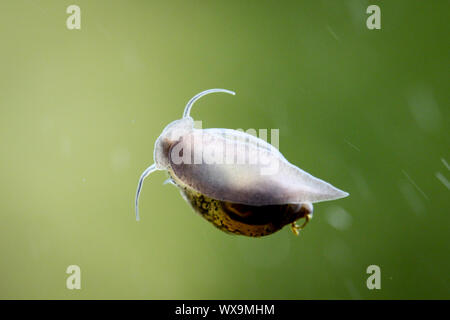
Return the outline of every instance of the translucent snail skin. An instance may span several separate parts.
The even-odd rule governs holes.
[[[242,131],[227,129],[194,129],[194,120],[190,116],[190,110],[196,101],[208,93],[222,92],[234,95],[234,92],[223,89],[210,89],[197,94],[187,104],[182,118],[167,125],[156,141],[154,152],[154,163],[143,172],[139,180],[135,201],[136,220],[139,220],[138,202],[144,179],[151,173],[157,170],[166,170],[170,176],[169,181],[179,188],[184,199],[191,205],[193,209],[219,229],[228,233],[257,237],[269,235],[290,224],[293,232],[297,235],[313,216],[313,203],[338,199],[349,195],[345,192],[340,190],[328,183],[313,176],[288,162],[277,149],[265,141]],[[304,223],[299,227],[295,221],[305,217]]]

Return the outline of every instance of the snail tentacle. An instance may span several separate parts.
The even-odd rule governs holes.
[[[223,89],[208,89],[210,90],[206,90],[199,93],[189,100],[189,101],[186,106],[183,114],[183,118],[186,118],[190,116],[190,111],[193,105],[197,100],[206,95],[211,93],[222,92],[227,93],[233,95],[235,95],[235,92],[229,90]]]
[[[137,188],[135,200],[135,207],[136,221],[138,221],[140,220],[139,211],[139,198],[141,191],[143,183],[143,182],[148,175],[157,170],[156,165],[157,164],[153,164],[147,168],[142,174],[139,180],[139,182]]]

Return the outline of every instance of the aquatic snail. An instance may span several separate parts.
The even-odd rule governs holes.
[[[340,190],[328,183],[313,176],[288,162],[276,147],[259,138],[244,132],[230,129],[194,129],[194,120],[190,116],[191,108],[198,99],[210,93],[221,92],[234,95],[234,92],[223,89],[210,89],[197,94],[187,103],[182,118],[167,125],[155,143],[154,154],[154,163],[143,172],[139,180],[135,201],[135,209],[136,219],[139,220],[139,199],[144,179],[156,170],[166,170],[170,177],[169,181],[179,188],[184,199],[203,217],[221,230],[229,233],[255,237],[269,235],[281,229],[286,225],[290,225],[293,232],[298,235],[313,215],[313,203],[338,199],[349,195],[345,192]],[[296,221],[302,218],[306,219],[301,226],[296,225]]]

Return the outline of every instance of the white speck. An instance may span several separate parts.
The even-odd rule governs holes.
[[[411,88],[407,94],[407,99],[410,110],[419,127],[423,130],[427,132],[437,132],[440,130],[442,122],[442,116],[438,106],[431,89],[427,87],[423,86],[418,86]]]
[[[359,152],[360,152],[360,149],[353,144],[348,141],[349,140],[344,139],[345,142],[350,146]]]
[[[404,181],[402,181],[399,187],[402,194],[413,212],[417,215],[418,215],[425,211],[425,205],[422,199],[417,192],[410,183],[408,183]]]
[[[331,207],[326,210],[326,218],[328,223],[333,227],[338,230],[343,231],[349,229],[352,223],[352,217],[344,208],[335,205]]]
[[[86,178],[82,178],[82,182],[85,183],[86,182]]]
[[[450,170],[450,168],[448,164],[444,158],[441,158],[442,163],[446,166],[447,170]]]
[[[340,40],[339,38],[329,25],[327,25],[327,28],[331,35],[338,41],[340,41]]]
[[[352,171],[351,169],[351,174],[355,183],[357,192],[359,192],[363,198],[367,200],[371,197],[372,193],[366,180],[361,172],[357,169],[353,169]]]
[[[132,122],[130,123],[135,124],[136,121],[134,119],[130,121]]]
[[[444,185],[445,187],[446,185],[447,189],[450,189],[450,183],[442,173],[438,172],[436,172],[436,176]]]
[[[166,179],[163,183],[163,185],[169,184],[176,185],[172,179],[170,178]]]
[[[428,200],[430,199],[428,197],[419,187],[412,179],[403,169],[402,171],[403,173],[411,183],[422,195],[422,196]]]

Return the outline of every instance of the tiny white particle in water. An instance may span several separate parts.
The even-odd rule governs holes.
[[[410,88],[407,94],[407,99],[410,110],[419,127],[423,130],[429,132],[437,132],[440,130],[442,123],[442,115],[435,99],[432,91],[430,87],[424,86],[415,86],[417,87]]]
[[[449,170],[450,172],[450,167],[444,158],[441,158],[442,163],[446,166],[447,170]]]
[[[349,140],[344,139],[344,140],[349,146],[353,148],[359,152],[360,152],[360,149],[353,144],[348,141]]]
[[[411,183],[423,196],[425,198],[428,200],[430,199],[428,197],[422,190],[408,174],[409,173],[405,173],[407,172],[403,170],[402,171],[405,176]]]
[[[354,181],[354,183],[356,187],[356,191],[366,200],[374,196],[370,189],[369,185],[366,180],[362,173],[359,169],[352,169],[350,172]]]
[[[337,35],[329,25],[327,25],[327,28],[331,35],[338,41],[340,40],[338,36]]]
[[[442,173],[438,172],[435,174],[438,179],[448,188],[446,189],[450,189],[450,183]]]
[[[422,199],[414,188],[411,184],[405,181],[401,181],[400,186],[399,185],[400,190],[408,204],[414,213],[417,215],[421,214],[425,209],[425,205]]]
[[[343,208],[339,206],[332,206],[326,210],[326,216],[327,221],[330,225],[336,229],[341,231],[349,229],[352,223],[352,218],[350,214]]]

